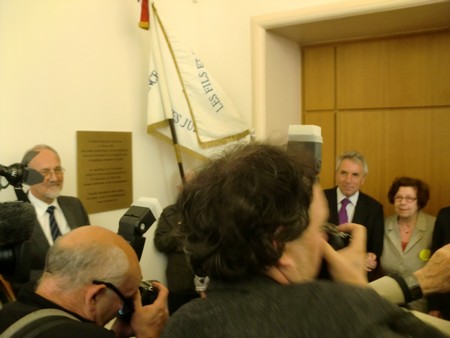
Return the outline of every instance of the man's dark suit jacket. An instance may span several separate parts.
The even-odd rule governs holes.
[[[88,215],[82,203],[78,198],[70,196],[61,196],[56,199],[65,217],[70,228],[73,229],[85,225],[89,225],[90,223]],[[31,238],[31,270],[43,270],[45,263],[46,254],[50,246],[38,221],[36,221],[33,234]]]
[[[352,222],[355,223],[360,224],[365,226],[367,230],[367,251],[376,254],[378,263],[377,269],[368,274],[369,280],[373,280],[377,276],[380,258],[383,250],[384,234],[384,220],[383,205],[368,195],[363,193],[360,190]],[[329,217],[328,222],[335,224],[339,224],[337,206],[338,206],[337,195],[337,187],[324,190],[329,206]]]
[[[437,250],[443,246],[450,243],[450,207],[446,207],[441,209],[438,213],[435,224],[433,235],[431,250],[433,254]],[[450,293],[444,293],[446,294],[433,295],[428,297],[429,310],[439,310],[443,316],[444,319],[450,320]]]
[[[36,218],[29,246],[30,264],[29,277],[27,281],[18,281],[14,280],[10,281],[11,286],[16,294],[23,288],[34,289],[38,280],[41,276],[45,265],[46,255],[50,247],[47,239],[37,219]],[[78,198],[69,196],[61,196],[56,199],[67,221],[68,225],[71,229],[90,224],[88,215],[82,203]],[[29,202],[27,195],[24,193],[21,200]]]

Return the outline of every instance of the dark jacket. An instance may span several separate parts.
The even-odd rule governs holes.
[[[363,193],[360,190],[352,222],[355,223],[360,224],[366,227],[367,231],[367,251],[376,254],[378,263],[379,261],[383,250],[384,234],[384,220],[383,205],[368,195]],[[328,222],[335,224],[339,224],[337,207],[338,203],[337,198],[337,187],[334,188],[323,190],[327,199],[329,208],[329,217]],[[378,267],[376,270],[369,274],[369,279],[373,280],[378,272]]]
[[[56,199],[65,217],[70,228],[74,229],[80,226],[89,225],[90,223],[88,215],[80,199],[70,196],[61,196]],[[39,223],[36,222],[31,240],[31,270],[43,270],[45,263],[45,257],[50,246],[45,236]]]
[[[433,254],[437,250],[442,247],[450,243],[450,207],[446,207],[441,209],[438,213],[435,223],[433,234],[432,245],[431,250]],[[435,310],[439,310],[444,319],[450,320],[450,293],[441,294],[428,296],[428,303],[430,311]]]
[[[20,293],[16,302],[6,304],[0,311],[0,334],[16,321],[35,310],[52,308],[62,310],[78,318],[81,321],[65,318],[61,325],[55,326],[40,334],[39,337],[44,338],[55,338],[59,337],[70,338],[112,338],[116,337],[113,331],[108,330],[100,326],[62,308],[56,304],[27,289],[23,289]]]
[[[155,232],[154,243],[156,248],[167,255],[168,260],[166,270],[168,289],[173,292],[195,292],[194,279],[194,273],[189,265],[180,240],[176,235],[177,231],[177,227],[181,221],[181,216],[175,204],[166,207],[161,214]]]
[[[268,278],[260,276],[249,280],[226,283],[212,280],[208,288],[208,293],[205,299],[194,300],[180,308],[168,321],[161,338],[259,337],[302,337],[315,338],[332,337],[336,338],[359,337],[363,338],[374,337],[445,337],[441,333],[398,306],[384,299],[369,288],[356,287],[341,283],[326,281],[317,281],[286,285],[281,285]]]

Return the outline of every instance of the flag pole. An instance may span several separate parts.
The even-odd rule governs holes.
[[[172,113],[172,107],[165,74],[161,54],[161,49],[160,47],[156,29],[157,22],[155,13],[156,9],[152,1],[151,6],[150,30],[151,32],[151,49],[150,53],[154,54],[156,68],[158,72],[158,80],[160,84],[161,97],[163,105],[164,114],[167,120],[168,121],[175,153],[180,175],[183,183],[184,184],[186,180],[182,160],[180,145],[179,145]]]

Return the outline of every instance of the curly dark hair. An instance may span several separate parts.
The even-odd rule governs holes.
[[[314,180],[314,173],[308,171],[296,155],[288,152],[282,146],[254,143],[228,151],[221,157],[210,162],[185,185],[178,198],[178,205],[183,212],[184,222],[181,230],[186,240],[185,249],[194,272],[200,276],[207,276],[224,280],[236,281],[264,271],[268,267],[274,265],[281,256],[286,242],[296,239],[306,228],[309,222],[308,212],[312,197],[312,187]]]
[[[388,192],[388,199],[391,204],[394,204],[395,197],[400,187],[411,187],[416,189],[417,195],[417,204],[419,210],[426,206],[430,196],[430,192],[428,184],[419,179],[408,177],[402,176],[404,177],[399,177],[394,180]]]

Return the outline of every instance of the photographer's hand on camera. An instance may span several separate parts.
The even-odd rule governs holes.
[[[329,272],[333,280],[343,282],[364,286],[368,285],[366,266],[366,261],[367,257],[365,247],[366,249],[366,229],[361,225],[350,223],[338,225],[338,230],[344,232],[351,234],[351,239],[348,246],[337,251],[332,248],[330,244],[326,243],[324,249],[324,259],[326,260]]]
[[[427,295],[435,293],[441,293],[450,292],[450,244],[447,244],[435,252],[424,267],[413,273],[419,282],[423,294]]]
[[[167,305],[168,290],[165,286],[158,282],[152,281],[153,286],[158,289],[158,295],[155,301],[151,304],[143,306],[140,293],[138,291],[134,296],[134,311],[129,322],[123,319],[117,318],[112,328],[118,337],[125,337],[148,338],[159,337],[164,327],[166,321],[169,315]]]

